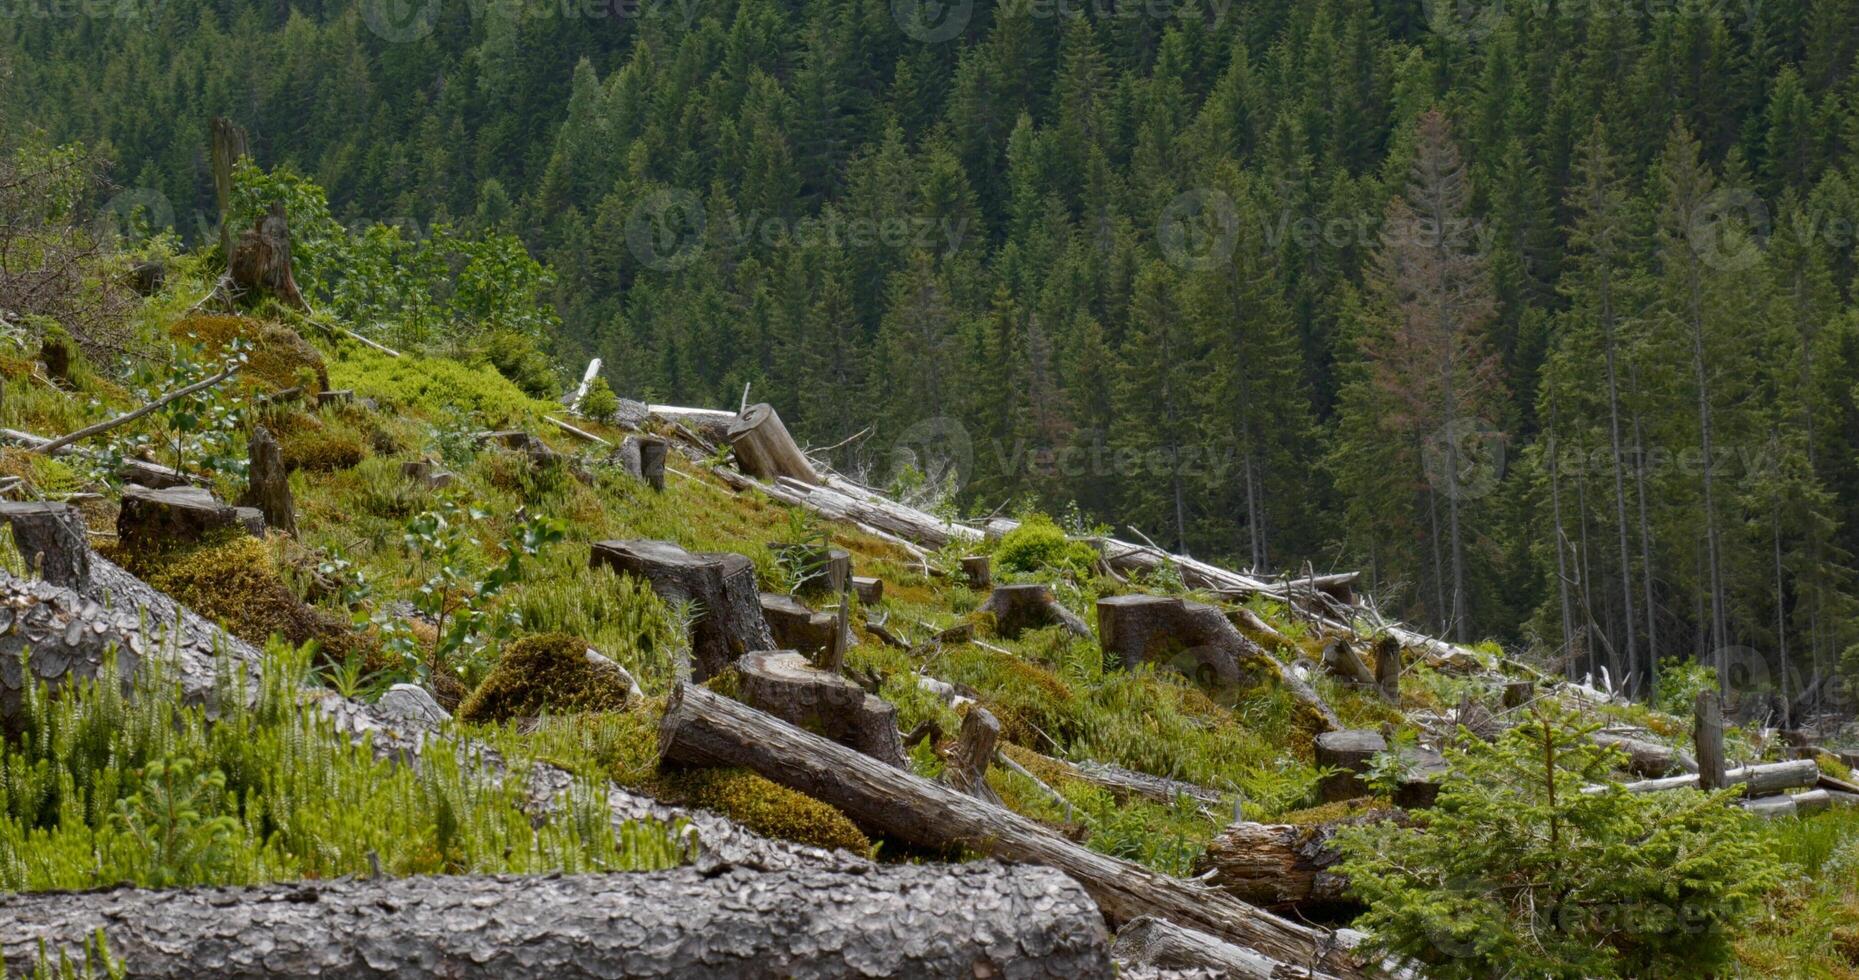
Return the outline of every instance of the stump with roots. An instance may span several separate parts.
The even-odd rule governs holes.
[[[1026,630],[1060,625],[1075,636],[1089,638],[1090,632],[1084,621],[1060,604],[1048,586],[1041,584],[998,585],[978,611],[988,613],[994,617],[996,630],[1002,637],[1015,638]]]

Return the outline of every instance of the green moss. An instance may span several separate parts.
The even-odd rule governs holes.
[[[24,479],[29,496],[41,496],[76,492],[83,481],[67,464],[56,458],[14,447],[0,448],[0,476],[14,476]]]
[[[290,469],[299,469],[311,472],[330,472],[352,468],[368,457],[368,448],[363,439],[351,433],[324,427],[300,427],[280,435],[278,439],[285,464]]]
[[[1033,514],[1022,521],[1020,525],[1002,537],[994,553],[994,565],[1003,572],[1037,573],[1047,571],[1071,575],[1081,580],[1089,580],[1096,565],[1097,553],[1086,543],[1071,540],[1050,518],[1040,514]]]
[[[614,672],[600,670],[586,659],[587,642],[570,634],[554,633],[526,637],[507,647],[485,681],[459,706],[459,719],[472,723],[497,722],[549,713],[618,711],[623,709],[630,692]]]
[[[217,353],[236,339],[245,339],[251,346],[243,376],[273,390],[302,386],[310,394],[330,387],[326,363],[319,351],[296,332],[281,324],[239,316],[204,315],[183,318],[172,325],[169,332],[174,339],[201,343],[209,352]]]
[[[350,349],[330,369],[333,384],[354,390],[358,396],[374,398],[380,405],[412,410],[435,418],[453,410],[474,414],[490,428],[519,425],[559,406],[534,399],[490,365],[469,366],[450,359],[425,357],[410,353],[397,358],[362,349]]]
[[[871,852],[871,841],[839,810],[802,793],[779,785],[745,769],[693,769],[662,775],[660,782],[679,803],[716,811],[757,832],[772,837],[825,848],[840,848],[863,855]]]

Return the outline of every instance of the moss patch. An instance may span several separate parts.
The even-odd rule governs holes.
[[[669,795],[685,805],[715,810],[763,835],[824,848],[840,848],[866,855],[871,849],[871,841],[839,810],[802,793],[779,785],[745,769],[693,769],[663,775],[659,781]]]
[[[459,718],[470,723],[498,722],[543,714],[618,711],[623,709],[630,691],[615,673],[598,669],[586,659],[587,642],[564,632],[525,637],[505,649],[499,661],[481,685],[459,707]]]
[[[288,469],[324,473],[353,468],[368,457],[368,448],[363,439],[353,434],[324,427],[299,426],[278,437],[283,459]]]
[[[252,344],[243,374],[276,391],[302,385],[312,392],[329,389],[329,378],[324,359],[318,350],[290,328],[271,322],[236,316],[207,315],[183,318],[170,326],[170,335],[178,340],[199,342],[210,352],[218,353],[238,337]]]

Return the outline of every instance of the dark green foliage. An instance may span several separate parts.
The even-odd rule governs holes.
[[[498,722],[541,715],[624,710],[629,690],[614,671],[602,671],[588,662],[586,641],[560,633],[526,637],[506,647],[484,682],[459,706],[459,719],[473,723]]]

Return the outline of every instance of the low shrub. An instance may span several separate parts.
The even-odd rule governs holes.
[[[1098,554],[1086,543],[1071,540],[1063,529],[1043,514],[1032,514],[1001,538],[994,553],[994,563],[999,571],[1029,573],[1050,572],[1068,575],[1080,580],[1088,580],[1094,572]]]
[[[623,711],[630,691],[614,671],[600,669],[586,658],[587,642],[570,634],[554,633],[526,637],[508,646],[481,685],[459,706],[459,719],[472,723],[499,722],[543,714]]]

